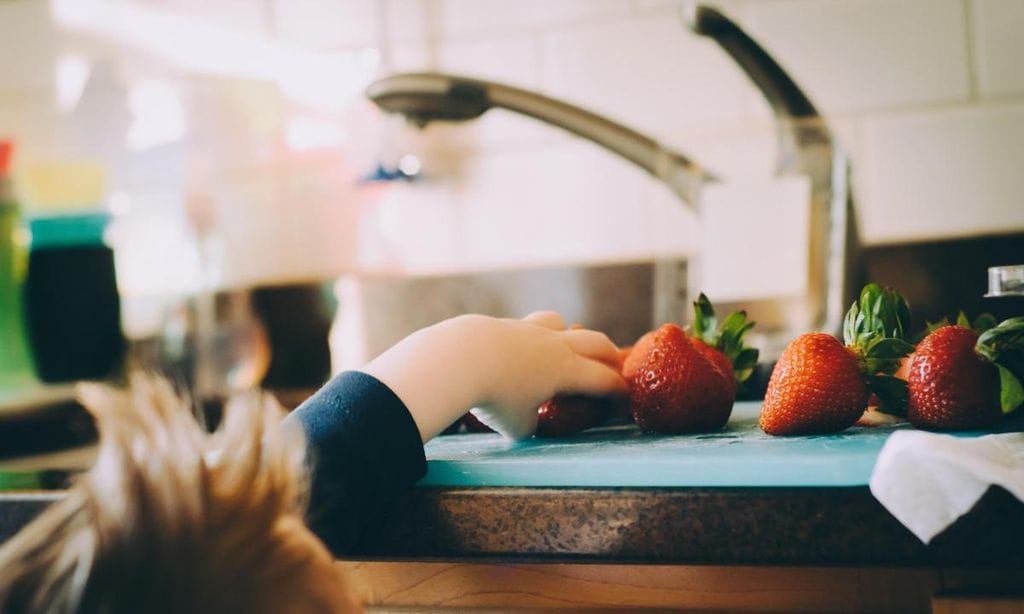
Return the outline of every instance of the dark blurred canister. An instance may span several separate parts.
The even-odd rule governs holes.
[[[115,276],[114,254],[103,238],[110,218],[106,212],[80,212],[72,214],[40,215],[30,218],[31,244],[25,290],[26,319],[34,357],[37,376],[44,382],[62,382],[87,379],[103,379],[115,372],[120,365],[125,345],[120,322],[120,305]]]

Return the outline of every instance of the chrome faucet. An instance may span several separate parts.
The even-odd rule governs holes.
[[[777,173],[802,173],[810,177],[812,197],[809,266],[810,281],[807,296],[797,298],[801,305],[755,304],[727,305],[722,308],[745,307],[762,328],[766,326],[777,339],[767,344],[775,347],[788,336],[811,329],[839,333],[846,304],[853,296],[850,275],[851,255],[856,246],[846,157],[835,145],[825,122],[807,97],[776,61],[734,22],[714,8],[690,3],[683,6],[683,20],[694,33],[710,37],[734,60],[765,96],[775,115],[779,143]],[[555,125],[594,142],[636,164],[667,185],[686,204],[699,212],[700,186],[717,179],[686,156],[649,137],[589,111],[531,91],[487,81],[437,73],[405,73],[383,78],[369,85],[366,95],[385,111],[401,114],[421,127],[434,120],[461,121],[475,118],[492,108],[504,108]],[[782,347],[763,348],[762,356],[777,356]],[[801,314],[795,320],[782,314],[789,312]]]
[[[683,154],[674,151],[652,138],[584,109],[538,93],[498,83],[438,73],[407,73],[387,77],[374,82],[367,88],[367,96],[385,111],[402,114],[421,127],[434,120],[457,121],[475,119],[491,108],[502,108],[523,114],[564,129],[590,140],[636,164],[667,184],[684,203],[696,208],[699,185],[708,178],[700,167]]]

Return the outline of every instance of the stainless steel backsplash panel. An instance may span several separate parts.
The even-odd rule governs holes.
[[[556,310],[570,324],[577,323],[604,332],[617,344],[627,345],[675,312],[679,320],[685,295],[685,265],[678,261],[587,266],[561,266],[439,276],[385,277],[364,276],[347,278],[339,282],[339,300],[334,343],[335,369],[348,368],[358,362],[358,352],[372,358],[415,330],[460,314],[477,313],[500,317],[522,317],[535,310]],[[361,331],[362,339],[357,343],[339,337],[339,329],[347,328],[352,331]]]

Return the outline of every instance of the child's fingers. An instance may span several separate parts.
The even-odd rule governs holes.
[[[566,325],[562,317],[558,312],[552,311],[535,311],[526,316],[523,320],[529,323],[553,330],[557,331],[561,331],[565,329]]]
[[[575,353],[588,358],[599,361],[613,368],[618,369],[622,366],[619,349],[605,334],[595,331],[585,330],[571,330],[562,333],[562,337],[568,345]]]
[[[581,356],[572,370],[566,374],[566,380],[561,388],[560,392],[568,392],[584,394],[603,395],[628,392],[628,385],[625,380],[617,370],[601,362],[585,358]]]

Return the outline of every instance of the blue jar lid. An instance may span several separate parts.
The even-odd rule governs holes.
[[[45,248],[60,247],[104,245],[104,233],[111,216],[103,211],[94,213],[38,217],[29,218],[29,227],[31,234],[31,250]]]

